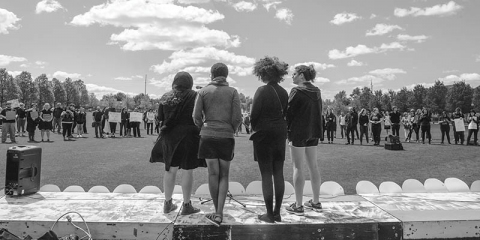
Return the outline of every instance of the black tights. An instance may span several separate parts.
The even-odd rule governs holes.
[[[72,133],[72,123],[62,123],[63,136],[64,138],[67,137],[71,137]]]
[[[267,212],[267,214],[272,220],[274,215],[279,215],[283,199],[285,189],[285,185],[283,173],[284,161],[265,162],[259,161],[258,162],[262,178],[262,189]],[[273,184],[275,188],[275,209],[273,206],[273,194],[274,196]],[[273,181],[271,180],[273,176]]]

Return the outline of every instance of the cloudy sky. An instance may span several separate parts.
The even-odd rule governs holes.
[[[144,79],[147,74],[147,93],[158,97],[169,89],[175,73],[182,70],[190,72],[194,77],[196,85],[206,85],[209,80],[209,67],[216,62],[225,62],[230,68],[230,83],[240,91],[251,96],[261,84],[251,73],[251,67],[255,60],[267,55],[278,57],[292,66],[303,63],[314,64],[318,71],[315,83],[321,88],[325,98],[332,98],[338,91],[345,90],[350,93],[355,86],[370,86],[371,80],[375,89],[398,89],[420,83],[429,86],[438,78],[448,84],[464,79],[474,87],[480,85],[480,13],[480,0],[437,1],[431,0],[330,0],[112,0],[108,1],[88,0],[77,1],[65,0],[20,1],[1,0],[0,5],[0,68],[6,68],[13,76],[27,70],[35,77],[43,73],[63,80],[67,77],[84,80],[89,90],[100,96],[106,93],[124,92],[134,94],[144,92]],[[282,84],[288,90],[293,87],[290,74]]]

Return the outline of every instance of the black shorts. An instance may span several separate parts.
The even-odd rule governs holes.
[[[313,138],[309,139],[296,141],[295,140],[291,142],[291,145],[295,147],[308,147],[317,146],[319,142],[319,139],[317,138]]]
[[[201,136],[200,140],[198,156],[199,159],[221,159],[226,161],[230,161],[233,159],[234,155],[235,140],[232,138],[227,138],[205,137]]]

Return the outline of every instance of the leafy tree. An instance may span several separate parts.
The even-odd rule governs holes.
[[[413,89],[411,97],[410,95],[408,101],[408,106],[412,107],[410,108],[421,109],[423,106],[424,108],[424,99],[426,95],[427,91],[423,85],[417,84]]]
[[[477,113],[480,113],[480,86],[477,86],[473,91],[473,97],[472,101],[473,107]]]
[[[473,95],[473,91],[472,87],[468,84],[466,84],[464,80],[459,82],[455,82],[452,87],[451,87],[447,93],[446,102],[447,110],[453,112],[456,107],[460,107],[462,111],[463,112],[468,112],[471,108],[472,101]]]
[[[372,98],[373,97],[370,88],[366,87],[364,87],[361,91],[361,93],[359,97],[359,101],[360,105],[357,109],[358,110],[362,108],[368,109]]]
[[[434,113],[441,113],[444,109],[445,111],[446,104],[446,100],[445,96],[447,95],[448,89],[441,81],[437,80],[433,86],[427,89],[427,92],[425,101],[425,105]]]
[[[66,78],[64,84],[64,86],[66,94],[66,99],[65,99],[67,104],[72,104],[70,103],[76,104],[76,105],[80,103],[80,94],[79,90],[72,80],[70,78]]]
[[[88,106],[93,108],[97,108],[95,107],[99,106],[99,101],[95,94],[94,93],[90,93],[89,96],[89,102]]]
[[[15,79],[4,69],[0,69],[0,85],[1,83],[0,90],[1,94],[0,97],[0,103],[2,103],[2,105],[7,101],[15,99],[19,99],[21,95],[21,90],[18,85]]]
[[[31,106],[29,105],[32,103],[31,96],[32,87],[35,93],[39,91],[35,91],[35,85],[29,72],[23,71],[23,72],[15,77],[15,80],[21,90],[21,95],[20,93],[19,101],[25,103],[26,106]],[[34,99],[35,102],[38,98],[39,97],[35,98]]]
[[[52,85],[52,83],[50,82],[45,74],[42,74],[35,79],[35,83],[37,84],[39,92],[39,106],[41,106],[46,103],[48,103],[53,106],[54,100],[54,95]]]
[[[360,88],[356,87],[352,92],[350,95],[351,99],[351,106],[357,108],[355,109],[359,109],[361,108],[360,97],[361,96],[361,92]]]
[[[66,92],[64,86],[58,79],[54,78],[52,80],[54,97],[56,103],[62,103],[62,104],[66,103]]]
[[[396,105],[400,112],[405,112],[407,111],[412,107],[408,105],[408,101],[411,95],[412,96],[414,94],[405,87],[404,87],[395,95],[393,103]]]
[[[372,110],[374,109],[372,108],[379,108],[377,109],[382,110],[382,101],[381,103],[382,97],[383,95],[382,90],[376,90],[373,95],[371,99],[370,100],[369,105],[369,109]]]

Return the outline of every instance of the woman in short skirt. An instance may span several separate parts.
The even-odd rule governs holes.
[[[198,91],[193,115],[196,126],[201,127],[200,137],[201,135],[198,157],[201,159],[206,159],[209,176],[209,189],[215,208],[215,213],[206,215],[206,220],[219,227],[223,220],[223,211],[229,184],[229,173],[230,163],[234,155],[234,148],[235,144],[234,135],[239,126],[242,122],[242,115],[240,105],[239,95],[236,89],[229,86],[226,80],[228,75],[228,67],[222,63],[215,63],[211,69],[211,75],[212,81],[206,86]]]
[[[46,131],[47,138],[47,142],[49,142],[50,132],[52,129],[53,111],[52,111],[49,103],[45,103],[39,117],[40,118],[39,129],[41,130],[41,134],[42,142],[44,142],[44,134]]]
[[[285,119],[287,110],[288,94],[286,90],[279,85],[285,75],[288,74],[288,64],[280,61],[276,58],[265,57],[256,62],[254,66],[254,73],[265,85],[258,88],[253,99],[251,114],[251,123],[254,133],[249,140],[253,140],[254,154],[254,160],[258,162],[262,178],[262,189],[267,213],[258,216],[259,220],[271,223],[281,221],[280,211],[283,199],[285,185],[283,171],[285,156],[287,132],[287,124]],[[275,191],[275,209],[273,206],[273,199]]]
[[[199,130],[193,121],[192,116],[195,100],[197,93],[192,90],[193,84],[193,78],[188,72],[178,72],[174,78],[172,85],[173,90],[163,95],[160,101],[158,112],[158,117],[162,124],[159,137],[152,150],[150,162],[163,162],[165,165],[165,172],[163,181],[165,194],[164,213],[168,213],[175,210],[177,206],[172,200],[172,196],[174,188],[176,176],[178,169],[183,169],[182,180],[183,204],[181,215],[187,215],[197,213],[201,210],[197,208],[193,207],[190,199],[192,191],[193,179],[193,170],[200,166],[206,167],[205,160],[201,160],[197,159],[199,140],[200,142]]]

